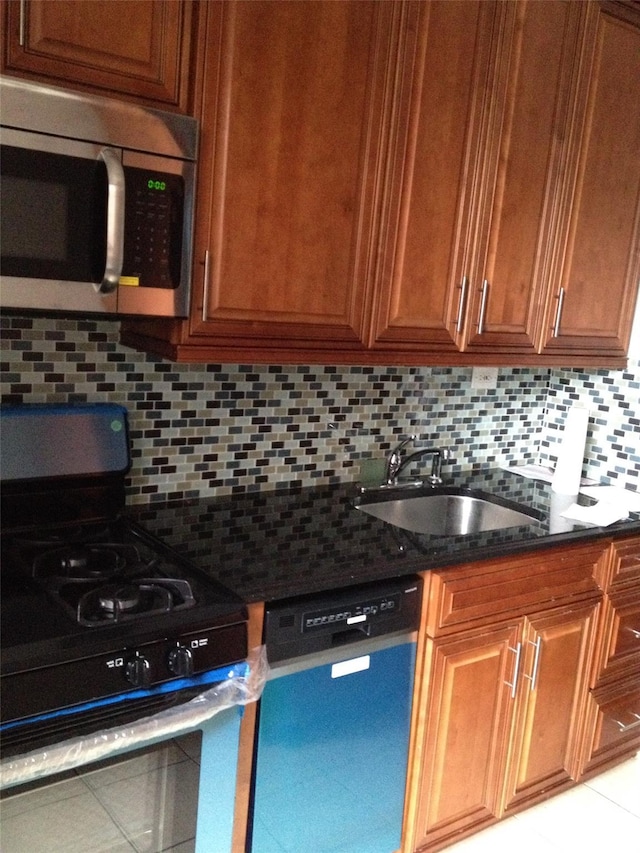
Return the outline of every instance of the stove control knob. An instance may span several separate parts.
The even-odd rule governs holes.
[[[136,651],[135,656],[128,661],[125,668],[125,675],[128,682],[135,687],[148,687],[151,682],[151,668],[149,660]]]
[[[177,646],[170,651],[168,658],[168,667],[170,672],[176,676],[188,676],[192,675],[194,670],[193,657],[190,649],[184,645],[177,644]]]

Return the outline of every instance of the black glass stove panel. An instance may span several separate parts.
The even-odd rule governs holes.
[[[14,536],[9,558],[19,570],[30,575],[63,610],[68,616],[82,626],[91,627],[131,621],[195,607],[197,602],[190,581],[182,577],[172,577],[174,568],[157,553],[144,550],[142,545],[124,541],[122,528],[106,525],[88,525]]]
[[[4,532],[0,541],[2,552],[1,618],[3,674],[43,666],[124,646],[171,636],[186,629],[215,627],[247,621],[246,609],[240,599],[195,568],[187,561],[129,519],[120,518],[94,523],[64,525],[12,533]]]
[[[145,616],[155,616],[196,606],[196,602],[191,583],[183,578],[168,577],[159,557],[155,554],[150,561],[143,557],[139,547],[132,544],[110,541],[110,529],[89,532],[89,541],[83,541],[82,532],[70,531],[70,541],[63,543],[59,535],[49,541],[39,539],[36,545],[32,540],[19,540],[18,547],[26,551],[37,551],[31,562],[31,574],[78,624],[88,627],[135,620]]]
[[[106,522],[66,525],[9,533],[5,530],[0,540],[2,554],[1,617],[2,651],[2,744],[13,729],[4,727],[11,721],[21,720],[20,744],[36,715],[149,688],[179,679],[188,681],[199,674],[243,660],[247,656],[246,609],[240,599],[201,572],[134,522],[121,517]]]

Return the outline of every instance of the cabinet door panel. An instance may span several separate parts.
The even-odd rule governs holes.
[[[410,20],[407,31],[416,37],[407,41],[398,99],[401,124],[396,129],[398,136],[391,166],[391,180],[383,234],[383,253],[377,281],[377,300],[372,345],[428,347],[456,352],[455,316],[460,294],[458,287],[462,278],[465,230],[465,201],[471,186],[472,153],[476,142],[476,115],[481,97],[480,81],[486,77],[491,29],[496,3],[465,0],[435,0],[429,3],[410,3],[407,7]]]
[[[431,661],[428,671],[431,695],[427,710],[424,759],[417,817],[416,848],[451,837],[468,828],[492,822],[497,809],[506,744],[513,704],[510,685],[516,673],[517,626],[510,625],[482,633],[428,642],[428,653]]]
[[[8,34],[4,69],[10,72],[26,72],[59,84],[67,82],[100,90],[105,94],[117,93],[135,96],[167,106],[186,108],[192,3],[175,0],[96,0],[87,3],[77,0],[30,0],[23,4],[7,4]]]
[[[508,812],[521,803],[575,776],[578,767],[580,740],[588,693],[588,668],[592,652],[597,604],[589,604],[582,607],[534,617],[527,620],[523,643],[525,650],[518,688],[517,725],[506,777],[504,812]]]
[[[600,352],[618,356],[626,354],[640,274],[640,93],[640,14],[636,16],[635,25],[610,13],[612,6],[602,3],[587,4],[595,19],[588,96],[579,143],[578,172],[570,207],[567,249],[559,263],[552,293],[555,298],[549,306],[544,336],[544,352]],[[557,305],[561,287],[562,305]]]
[[[483,132],[482,179],[475,202],[478,225],[478,239],[468,273],[470,281],[470,308],[466,331],[466,349],[498,351],[504,347],[535,352],[539,307],[548,270],[563,160],[563,142],[566,138],[572,77],[577,61],[581,22],[585,15],[584,4],[558,1],[550,3],[507,3],[502,6],[500,49],[490,87],[491,92]]]
[[[196,273],[196,289],[191,324],[191,335],[230,338],[250,344],[267,339],[272,346],[343,343],[359,346],[363,338],[367,278],[377,169],[382,130],[383,98],[395,4],[315,2],[279,3],[251,1],[208,4],[207,52],[202,120],[202,155],[196,248],[202,264],[208,251],[208,283],[202,280],[204,265]]]

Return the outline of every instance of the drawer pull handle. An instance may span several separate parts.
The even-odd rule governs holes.
[[[619,728],[621,732],[626,732],[630,730],[635,728],[640,727],[640,714],[631,711],[631,716],[635,718],[633,722],[626,724],[618,720],[614,720],[615,723]]]
[[[635,629],[628,626],[625,630],[629,631],[635,638],[640,639],[640,630]]]
[[[535,646],[535,655],[531,675],[525,674],[525,677],[531,681],[530,688],[531,692],[536,689],[537,680],[542,638],[540,635],[536,642],[528,641],[530,644]]]
[[[522,647],[521,643],[519,641],[515,648],[509,646],[509,651],[515,652],[515,660],[513,676],[513,681],[511,682],[505,681],[504,683],[511,688],[511,698],[515,698],[517,687],[518,674],[521,655]]]

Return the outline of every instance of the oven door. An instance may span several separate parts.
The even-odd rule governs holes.
[[[3,853],[96,853],[100,851],[154,853],[171,850],[175,853],[224,853],[232,849],[233,817],[241,709],[232,707],[221,711],[193,731],[179,732],[150,746],[82,766],[69,771],[5,790],[0,801],[0,832]]]

